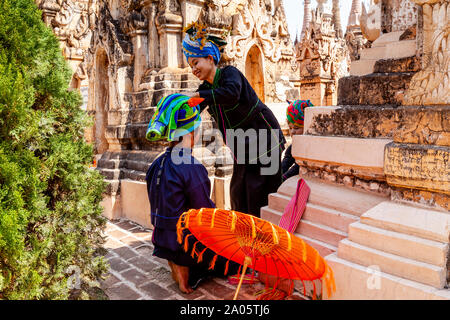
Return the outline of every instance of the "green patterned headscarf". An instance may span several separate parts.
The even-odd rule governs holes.
[[[146,134],[146,139],[153,141],[164,139],[169,141],[173,141],[180,137],[193,131],[201,124],[200,110],[199,106],[190,107],[187,102],[189,97],[179,94],[172,94],[162,98],[158,103],[156,111],[149,123]]]

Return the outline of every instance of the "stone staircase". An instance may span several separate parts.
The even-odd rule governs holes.
[[[450,299],[448,264],[450,225],[450,214],[439,212],[425,208],[415,207],[390,201],[386,201],[379,204],[362,215],[360,220],[349,225],[348,232],[348,238],[341,241],[338,246],[338,252],[325,257],[335,273],[337,292],[333,299]],[[351,279],[353,290],[349,290],[348,283]],[[355,281],[355,276],[360,281]]]
[[[390,201],[389,198],[342,186],[330,184],[314,178],[305,178],[311,190],[306,209],[294,234],[302,238],[325,258],[334,271],[337,291],[332,297],[324,297],[334,299],[450,299],[449,280],[449,257],[450,214]],[[273,223],[278,224],[285,208],[295,191],[299,177],[292,177],[283,183],[276,193],[270,194],[268,206],[261,209],[261,217]],[[296,283],[296,289],[302,292],[302,286]]]
[[[332,253],[337,251],[338,247],[340,241],[348,237],[348,226],[353,223],[359,220],[359,216],[371,208],[386,200],[388,198],[341,186],[329,184],[317,179],[307,178],[305,180],[311,189],[311,191],[305,211],[294,234],[300,237],[316,249],[324,257]],[[299,177],[295,176],[285,181],[280,187],[277,192],[269,195],[268,206],[261,208],[261,217],[273,223],[278,225],[285,208],[289,201],[294,195]]]
[[[374,41],[371,48],[366,48],[361,51],[360,60],[352,61],[350,68],[350,74],[353,76],[362,76],[374,72],[374,68],[377,61],[383,59],[399,59],[414,56],[416,52],[416,40],[400,40],[403,33],[403,31],[397,31],[384,34]]]

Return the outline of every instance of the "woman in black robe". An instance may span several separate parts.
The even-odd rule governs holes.
[[[268,195],[277,191],[282,182],[281,155],[284,149],[285,140],[279,124],[271,110],[261,101],[243,74],[233,66],[217,67],[220,57],[220,51],[219,47],[225,44],[220,38],[205,35],[204,27],[195,24],[189,26],[185,29],[187,33],[183,43],[183,50],[194,75],[204,81],[192,96],[204,99],[200,104],[201,111],[208,107],[208,111],[217,123],[225,142],[230,148],[234,158],[233,174],[231,179],[230,192],[232,209],[259,217],[261,208],[268,204]]]

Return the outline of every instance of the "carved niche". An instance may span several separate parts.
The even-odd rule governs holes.
[[[229,35],[227,40],[228,44],[225,50],[225,55],[227,59],[244,58],[249,43],[254,40],[261,46],[264,56],[271,61],[276,63],[283,58],[283,51],[293,54],[293,49],[292,45],[288,40],[287,28],[285,24],[284,11],[281,6],[277,6],[274,10],[274,16],[267,10],[272,8],[271,4],[266,6],[267,1],[257,0],[249,0],[247,5],[243,5],[241,8],[237,7],[238,13],[233,16],[233,32]]]

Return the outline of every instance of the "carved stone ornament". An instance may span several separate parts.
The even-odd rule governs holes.
[[[59,39],[62,44],[63,54],[69,58],[74,58],[78,60],[82,59],[89,44],[89,37],[92,26],[95,22],[95,16],[94,9],[96,0],[83,1],[61,0],[44,0],[39,3],[39,7],[43,12],[44,20],[52,27],[55,34]]]
[[[348,74],[348,68],[349,58],[348,51],[345,40],[337,38],[336,34],[329,15],[323,14],[317,10],[312,12],[312,18],[305,32],[304,39],[297,45],[297,60],[300,66],[301,77],[311,77],[318,76],[330,79],[337,79]]]
[[[125,32],[129,34],[133,34],[137,32],[138,31],[145,31],[146,33],[148,26],[148,21],[147,17],[148,17],[146,10],[142,10],[141,12],[134,11],[130,12],[128,16],[122,20],[123,24],[123,28]]]
[[[239,13],[233,16],[233,33],[228,36],[227,41],[228,44],[224,53],[227,59],[243,58],[247,45],[250,41],[255,40],[261,46],[264,56],[273,62],[278,62],[282,57],[282,51],[290,52],[293,56],[293,51],[292,44],[288,41],[281,40],[288,37],[286,29],[284,13],[281,6],[276,6],[273,17],[268,10],[273,8],[269,1],[268,6],[264,3],[268,1],[256,0],[249,0],[247,5],[243,5],[241,9],[237,6]],[[275,37],[279,37],[277,42]],[[245,1],[240,2],[245,4]]]
[[[423,69],[414,75],[405,96],[404,104],[423,105],[450,104],[450,4],[448,0],[411,0],[423,7],[423,23],[424,27],[423,42]]]
[[[228,0],[206,0],[204,8],[201,13],[200,19],[202,23],[210,27],[212,33],[214,29],[227,29],[231,25],[232,21],[232,15],[236,13],[236,3]]]

